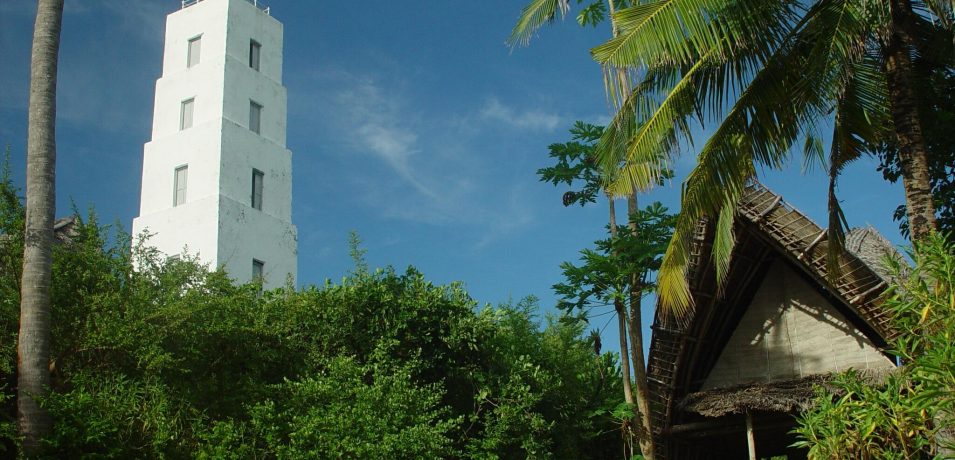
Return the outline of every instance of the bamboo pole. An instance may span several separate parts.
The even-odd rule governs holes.
[[[751,412],[748,409],[746,412],[746,428],[747,440],[749,455],[749,460],[756,460],[755,438],[754,433],[753,420]]]

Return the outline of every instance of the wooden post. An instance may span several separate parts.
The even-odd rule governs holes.
[[[753,420],[751,412],[747,410],[746,413],[746,426],[747,440],[750,460],[756,460],[755,437],[754,435]]]

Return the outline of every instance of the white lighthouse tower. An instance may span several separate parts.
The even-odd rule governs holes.
[[[147,242],[171,258],[186,252],[215,267],[222,267],[239,283],[260,277],[267,288],[284,285],[290,276],[294,281],[297,270],[297,239],[295,226],[291,222],[291,153],[286,147],[286,89],[282,84],[283,26],[254,0],[186,0],[181,9],[167,16],[162,76],[157,80],[151,140],[145,144],[140,213],[133,221],[134,236],[145,230],[155,235]]]

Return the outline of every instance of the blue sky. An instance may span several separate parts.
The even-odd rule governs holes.
[[[293,151],[293,220],[299,231],[299,284],[320,284],[327,278],[337,281],[352,267],[347,245],[349,230],[360,233],[371,266],[416,267],[437,284],[462,280],[475,300],[494,304],[535,294],[547,310],[556,302],[550,286],[561,280],[559,262],[577,259],[577,252],[603,236],[606,204],[567,208],[561,206],[562,189],[538,182],[535,170],[548,165],[548,144],[566,141],[572,121],[607,122],[609,114],[599,67],[590,59],[588,50],[610,35],[606,28],[581,28],[570,18],[543,29],[528,47],[511,50],[504,43],[524,1],[384,1],[342,2],[270,1],[272,15],[285,24],[284,76],[289,95],[288,147]],[[142,149],[150,134],[154,84],[161,72],[164,17],[181,6],[178,0],[138,0],[134,2],[67,0],[60,58],[57,185],[58,215],[69,214],[72,202],[82,210],[93,205],[103,222],[119,222],[128,231],[138,211]],[[23,184],[30,47],[35,1],[1,0],[0,9],[0,144],[10,145],[15,182]],[[890,213],[903,200],[901,186],[883,182],[872,161],[862,161],[846,170],[839,191],[851,225],[873,225],[896,244],[903,244]],[[826,180],[822,173],[800,175],[798,159],[786,172],[760,175],[766,184],[819,223],[825,222]],[[644,196],[643,201],[659,200],[677,207],[678,181]],[[690,150],[676,167],[678,179],[693,164]]]

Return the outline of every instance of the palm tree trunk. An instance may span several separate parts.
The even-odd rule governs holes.
[[[649,410],[649,390],[647,381],[645,360],[643,350],[641,299],[640,290],[642,281],[638,273],[632,273],[630,282],[629,303],[629,338],[632,349],[632,358],[634,378],[636,385],[636,418],[640,426],[636,430],[642,456],[647,460],[654,460],[654,448],[652,440],[652,427]],[[628,96],[629,88],[629,79],[625,69],[619,67],[616,72],[619,87],[610,96],[615,102],[619,111],[619,105]],[[607,0],[608,7],[613,37],[617,37],[619,32],[614,15],[616,11],[613,0]],[[628,216],[633,216],[637,210],[637,193],[635,189],[628,199]],[[631,231],[636,235],[636,223],[628,219]],[[618,306],[618,316],[624,307]]]
[[[622,379],[625,401],[626,403],[632,406],[634,402],[631,379],[630,360],[628,349],[627,329],[628,317],[626,310],[622,301],[618,298],[614,300],[614,304],[618,319],[619,341]],[[611,247],[612,253],[617,254],[617,250],[615,246],[617,241],[617,229],[614,199],[609,193],[607,196],[609,205],[609,224],[611,236]],[[625,452],[624,458],[630,458],[629,447],[630,443],[626,440],[629,430],[629,423],[625,423],[623,435],[625,438],[624,446]]]
[[[915,42],[912,6],[910,0],[891,0],[890,4],[892,25],[892,29],[886,48],[886,71],[891,111],[898,140],[899,153],[910,233],[913,241],[919,241],[937,228],[928,165],[928,155],[923,136],[915,91],[917,85],[909,52]]]
[[[39,401],[49,394],[50,380],[49,368],[51,337],[50,285],[52,265],[53,224],[55,208],[55,107],[57,65],[64,0],[38,0],[32,51],[28,123],[26,191],[26,220],[21,297],[20,326],[18,340],[18,417],[20,434],[23,438],[23,454],[27,457],[36,456],[40,451],[41,439],[51,431],[52,421],[47,411],[40,406]]]
[[[623,376],[623,384],[625,400],[628,404],[634,404],[630,370],[630,361],[627,340],[627,314],[623,302],[616,299],[614,303],[618,318],[620,351],[621,355],[621,369]],[[609,222],[611,237],[611,244],[612,250],[615,254],[618,250],[612,247],[616,244],[617,234],[617,228],[614,199],[608,195],[609,211]]]
[[[640,273],[633,272],[631,276],[629,298],[630,306],[629,323],[629,335],[632,351],[632,360],[636,393],[635,398],[638,412],[637,416],[640,426],[637,432],[642,455],[646,460],[654,460],[654,448],[652,440],[652,422],[650,418],[649,403],[649,392],[643,348],[642,321],[642,294],[643,280]],[[634,236],[638,231],[636,223],[632,218],[638,211],[637,192],[635,189],[628,199],[629,227]]]

